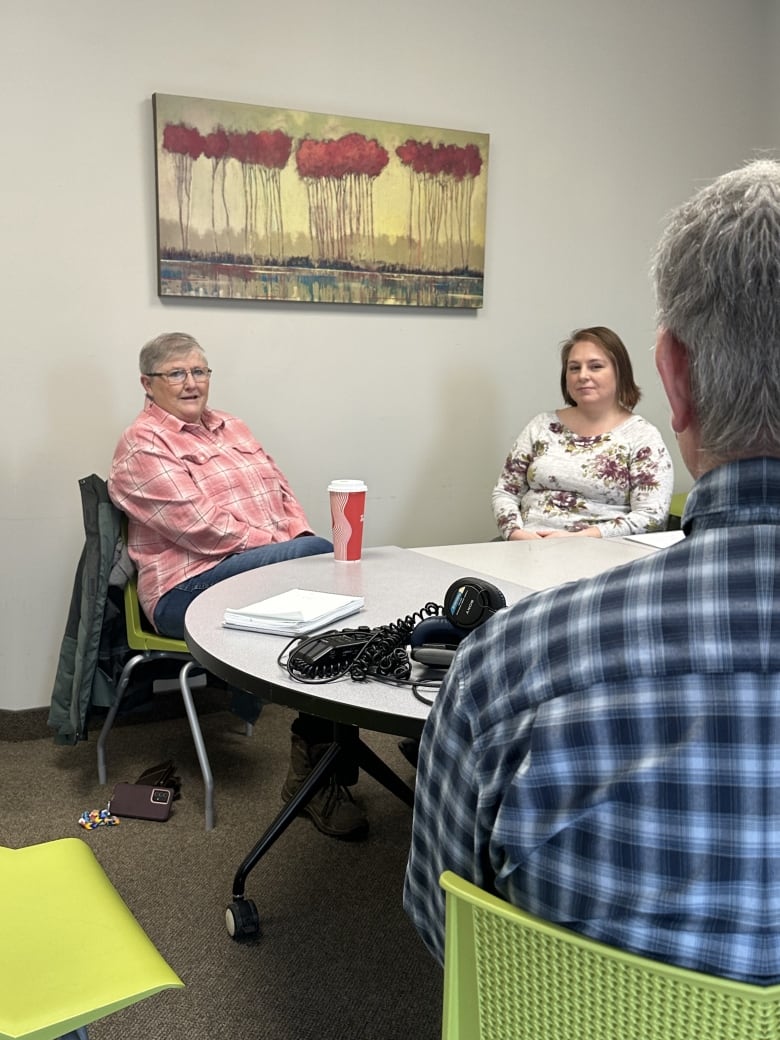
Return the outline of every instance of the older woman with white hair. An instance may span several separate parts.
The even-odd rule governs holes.
[[[140,380],[146,396],[142,411],[119,439],[107,483],[112,500],[129,518],[128,551],[138,571],[138,600],[160,634],[183,639],[186,608],[201,591],[231,576],[285,560],[330,552],[333,544],[314,533],[284,474],[239,418],[208,407],[212,371],[202,346],[188,333],[165,333],[148,342],[139,353]],[[299,716],[293,724],[291,764],[282,797],[289,800],[330,743],[331,726],[311,716]],[[324,833],[339,837],[352,837],[364,833],[368,823],[345,790],[324,790],[304,810]]]

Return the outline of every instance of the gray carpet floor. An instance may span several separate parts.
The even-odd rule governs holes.
[[[246,893],[257,903],[262,931],[258,940],[238,944],[227,935],[223,917],[237,867],[280,807],[279,792],[288,764],[290,711],[267,705],[250,738],[239,721],[218,703],[200,717],[215,779],[217,824],[211,832],[204,831],[202,780],[185,718],[133,718],[115,726],[108,744],[109,785],[101,787],[97,780],[95,737],[74,747],[56,746],[45,727],[30,737],[21,725],[0,729],[0,844],[13,847],[74,835],[87,842],[149,936],[185,983],[185,990],[164,992],[93,1024],[89,1029],[91,1040],[177,1040],[221,1037],[266,1040],[433,1040],[440,1035],[442,976],[402,912],[401,893],[411,822],[411,810],[365,774],[353,791],[371,819],[369,836],[359,843],[340,842],[321,835],[306,818],[297,819],[249,875]],[[114,781],[134,781],[142,770],[172,757],[182,780],[182,795],[167,823],[125,819],[119,826],[86,831],[77,824],[82,811],[105,807]],[[393,737],[365,732],[364,738],[410,785],[414,778]]]

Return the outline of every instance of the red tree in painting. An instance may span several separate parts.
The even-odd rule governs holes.
[[[198,130],[181,123],[179,124],[167,124],[164,129],[162,145],[163,149],[172,155],[175,168],[177,199],[180,231],[183,250],[188,249],[191,200],[192,164],[203,153],[204,141]]]
[[[268,252],[284,256],[284,229],[279,174],[288,162],[292,149],[292,138],[282,131],[236,132],[219,127],[204,136],[196,129],[180,124],[169,123],[164,127],[162,148],[172,156],[175,168],[177,197],[182,248],[188,250],[192,180],[192,164],[201,154],[212,162],[211,201],[211,224],[215,252],[220,252],[216,228],[216,193],[219,180],[229,249],[231,225],[225,186],[228,159],[240,163],[244,194],[244,248],[247,253],[256,253],[258,246],[258,214],[262,203],[264,243]]]
[[[219,251],[216,227],[215,210],[215,203],[216,183],[218,175],[221,183],[220,193],[224,212],[227,235],[227,245],[230,246],[230,218],[225,189],[226,170],[227,160],[229,156],[229,138],[227,133],[221,126],[204,137],[203,154],[212,162],[211,207],[211,219],[215,253]]]
[[[408,226],[410,261],[421,267],[431,269],[441,264],[450,270],[457,265],[467,269],[471,245],[471,210],[475,180],[482,168],[482,157],[476,145],[459,146],[416,141],[409,139],[395,151],[402,164],[408,168],[410,176],[410,202]],[[413,257],[415,242],[418,248]]]
[[[280,173],[287,165],[292,149],[293,139],[280,129],[272,131],[261,131],[255,134],[256,153],[258,158],[258,171],[265,204],[264,211],[265,215],[264,230],[270,253],[283,257],[284,253],[284,227],[280,180]],[[277,235],[274,243],[274,231]]]
[[[245,252],[257,253],[258,239],[258,212],[262,198],[264,216],[263,230],[267,252],[284,256],[284,230],[280,183],[280,172],[287,164],[292,148],[292,139],[280,130],[228,134],[228,156],[240,163],[245,201],[244,242]]]
[[[389,161],[388,152],[376,141],[354,132],[336,140],[301,140],[296,152],[297,170],[307,189],[309,213],[309,229],[313,252],[320,258],[340,260],[374,258],[374,218],[373,191],[374,183]]]

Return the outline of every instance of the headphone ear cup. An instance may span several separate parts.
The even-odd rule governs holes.
[[[464,577],[455,582],[447,591],[444,601],[444,617],[458,627],[470,631],[485,622],[498,610],[506,606],[505,596],[497,587],[482,579],[473,577]]]
[[[487,591],[488,599],[488,604],[492,611],[494,613],[501,609],[506,608],[507,604],[504,594],[495,586],[486,582],[482,584]]]

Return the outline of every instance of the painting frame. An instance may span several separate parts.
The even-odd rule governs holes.
[[[157,290],[160,297],[476,309],[483,307],[489,134],[156,93],[152,97],[155,149],[157,252]]]

